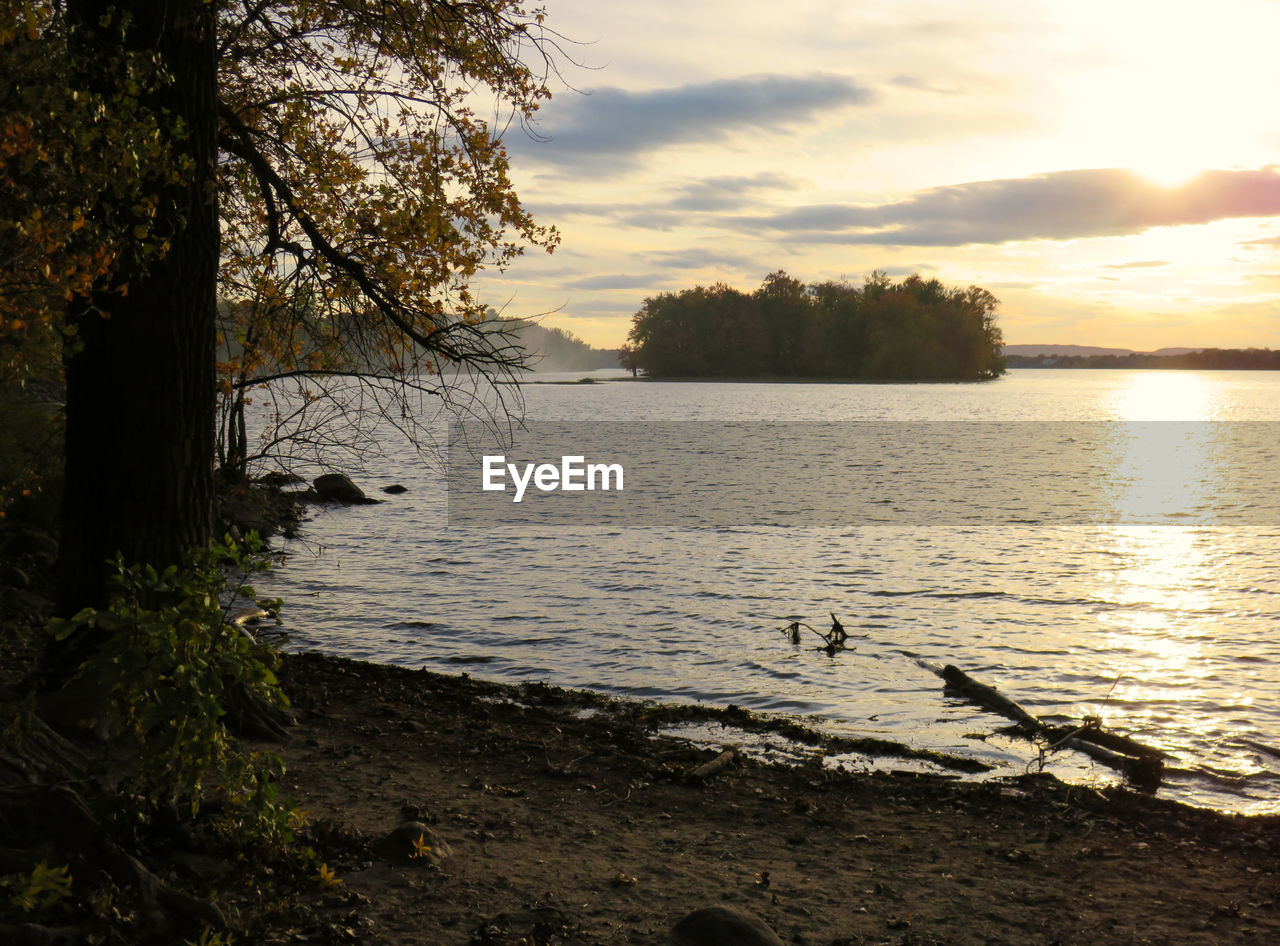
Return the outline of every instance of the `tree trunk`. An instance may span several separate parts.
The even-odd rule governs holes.
[[[153,232],[172,243],[160,259],[125,265],[114,281],[128,292],[104,292],[71,301],[69,316],[79,341],[66,361],[66,469],[59,610],[65,614],[104,602],[105,562],[119,551],[127,561],[166,565],[177,561],[185,549],[208,543],[213,523],[214,337],[219,239],[216,199],[216,47],[214,5],[198,0],[125,0],[121,5],[133,17],[124,43],[131,50],[155,51],[173,79],[145,94],[142,106],[161,116],[162,127],[184,129],[173,148],[191,158],[193,167],[174,180],[146,181],[145,190],[160,197]],[[102,0],[70,0],[67,13],[89,49],[108,56],[120,50],[118,34],[100,20],[112,7]]]

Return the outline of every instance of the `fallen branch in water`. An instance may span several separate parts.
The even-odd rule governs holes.
[[[992,688],[975,680],[953,665],[946,665],[940,673],[947,687],[963,695],[972,702],[976,703],[1033,730],[1040,725],[1039,721],[1013,701]]]
[[[1090,716],[1081,727],[1057,727],[1045,723],[993,688],[977,681],[953,665],[946,665],[939,673],[947,687],[975,703],[1014,721],[1027,738],[1041,738],[1047,741],[1046,753],[1058,748],[1067,748],[1084,753],[1097,761],[1122,773],[1138,786],[1154,789],[1160,782],[1165,754],[1126,737],[1101,730],[1101,720]]]
[[[797,645],[801,643],[801,628],[806,628],[811,631],[824,641],[823,649],[830,656],[841,650],[847,649],[845,643],[849,635],[832,611],[831,614],[833,623],[831,629],[825,635],[806,623],[795,621],[781,629],[790,642]]]

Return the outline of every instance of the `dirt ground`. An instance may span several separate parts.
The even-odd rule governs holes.
[[[1134,794],[1066,786],[1045,775],[984,784],[905,774],[845,775],[817,764],[785,767],[741,759],[705,778],[690,774],[716,754],[653,734],[668,712],[540,685],[512,687],[312,655],[288,656],[281,675],[299,720],[286,744],[270,747],[287,762],[286,789],[308,813],[338,882],[327,886],[327,939],[375,944],[663,943],[675,921],[701,906],[729,904],[761,916],[787,944],[1175,944],[1280,943],[1280,819],[1224,816]],[[419,821],[397,843],[379,841],[405,821]]]

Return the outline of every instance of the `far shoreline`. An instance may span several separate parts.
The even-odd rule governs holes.
[[[987,384],[1009,378],[1014,372],[1043,371],[1066,374],[1097,371],[1114,372],[1156,372],[1190,374],[1203,373],[1263,373],[1280,369],[1263,367],[1226,367],[1222,368],[1148,365],[1098,365],[1086,366],[1064,365],[1020,365],[1008,367],[1000,376],[988,378],[895,378],[873,379],[814,376],[685,376],[593,377],[585,375],[575,380],[518,380],[498,382],[510,386],[543,385],[571,386],[575,385],[624,383],[737,384],[794,384],[847,386],[918,385],[950,385]],[[573,369],[547,373],[574,374]],[[592,371],[611,369],[586,369]]]
[[[577,380],[524,380],[505,383],[520,385],[576,385],[580,384],[633,382],[646,383],[716,383],[854,385],[867,385],[984,384],[1000,380],[1002,376],[990,378],[959,378],[915,379],[899,378],[879,379],[841,378],[817,376],[796,377],[770,375],[766,376],[674,376],[606,377],[602,378],[585,376]],[[572,371],[554,373],[572,374]]]

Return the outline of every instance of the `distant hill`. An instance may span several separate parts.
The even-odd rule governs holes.
[[[1004,355],[1034,358],[1043,357],[1062,357],[1125,356],[1137,354],[1152,355],[1161,357],[1188,354],[1202,349],[1190,348],[1164,348],[1149,352],[1141,352],[1129,349],[1073,345],[1062,345],[1047,344],[1043,345],[1004,345]]]
[[[565,330],[518,319],[507,320],[514,332],[519,345],[529,354],[532,368],[536,371],[582,371],[620,367],[617,349],[597,349]]]
[[[1132,350],[1126,349],[1071,345],[1041,344],[1043,345],[1004,345],[1003,350],[1006,357],[1011,355],[1030,358],[1045,357],[1113,355],[1126,355],[1131,354]]]

